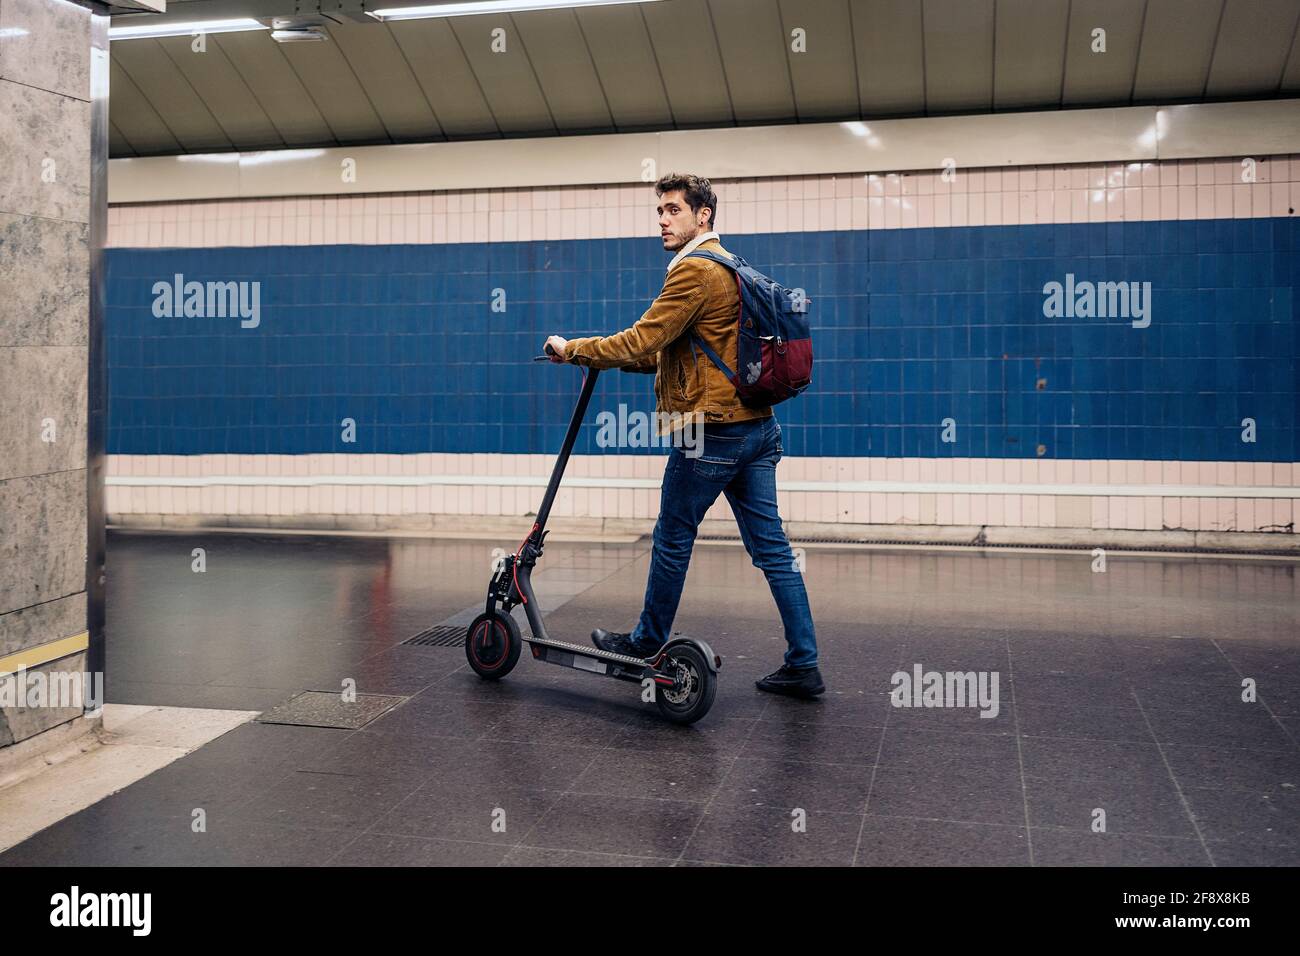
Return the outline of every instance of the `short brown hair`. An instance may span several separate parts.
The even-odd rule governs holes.
[[[682,191],[689,207],[696,213],[702,208],[709,207],[711,214],[708,225],[710,230],[716,230],[717,212],[717,198],[708,179],[691,174],[670,173],[660,178],[655,185],[656,195],[661,196],[670,191]]]

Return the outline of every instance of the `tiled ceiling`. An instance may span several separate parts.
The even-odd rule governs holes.
[[[111,155],[122,156],[714,127],[961,113],[1300,96],[1300,0],[661,0],[596,7],[392,22],[343,22],[328,26],[328,42],[279,44],[265,31],[210,35],[205,53],[193,52],[189,37],[112,42]],[[239,15],[239,0],[173,0],[168,18],[192,20]],[[295,0],[248,0],[246,15],[293,14]],[[505,52],[492,51],[492,30],[505,28]],[[1093,52],[1096,29],[1105,29],[1106,52]],[[114,26],[147,22],[138,17],[118,17]],[[805,51],[793,51],[795,31],[804,37]]]

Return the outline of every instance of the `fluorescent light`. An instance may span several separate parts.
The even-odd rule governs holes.
[[[318,158],[325,155],[325,150],[320,148],[272,150],[244,153],[236,152],[198,154],[182,154],[171,157],[178,161],[192,163],[238,164],[244,166]]]
[[[272,29],[271,38],[279,43],[327,41],[328,37],[323,28],[315,26],[287,29]]]
[[[217,154],[180,154],[172,157],[178,161],[183,162],[215,163],[236,164],[240,162],[240,154],[236,152]]]
[[[856,121],[842,123],[841,125],[856,136],[865,137],[870,134],[870,130],[864,123]]]
[[[154,23],[135,26],[109,27],[109,39],[114,40],[190,36],[196,33],[211,34],[268,29],[264,25],[251,18],[237,18],[220,20]]]
[[[575,8],[637,2],[654,2],[654,0],[468,0],[461,2],[417,6],[388,8],[365,12],[381,21],[446,17],[553,9]]]
[[[309,149],[271,150],[259,152],[238,154],[240,166],[262,165],[262,164],[318,158],[325,155],[325,149],[315,148]]]

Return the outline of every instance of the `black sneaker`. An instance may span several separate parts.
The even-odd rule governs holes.
[[[807,668],[794,669],[783,664],[777,671],[757,681],[755,686],[760,690],[794,697],[811,698],[824,693],[825,687],[819,669],[815,666]]]
[[[631,635],[627,633],[611,632],[601,628],[596,628],[591,635],[593,643],[597,648],[605,651],[643,659],[653,655],[657,648],[648,650],[633,644],[631,640]]]

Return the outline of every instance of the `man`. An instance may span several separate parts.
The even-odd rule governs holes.
[[[555,350],[554,360],[603,369],[617,367],[630,372],[656,372],[655,390],[659,422],[687,416],[704,422],[702,454],[689,459],[675,441],[665,469],[659,517],[653,533],[653,552],[642,614],[631,634],[594,630],[593,642],[602,649],[644,658],[652,655],[669,639],[700,522],[720,492],[726,494],[752,562],[765,573],[782,619],[788,648],[782,667],[756,684],[762,690],[804,698],[824,693],[809,602],[778,513],[775,473],[782,451],[780,427],[769,408],[752,409],[742,405],[733,385],[715,365],[692,348],[691,333],[698,335],[732,368],[736,367],[738,291],[734,273],[716,262],[686,256],[697,248],[727,255],[715,230],[718,202],[707,178],[672,173],[655,183],[663,250],[675,253],[659,296],[633,326],[614,335],[570,340],[554,335],[545,342]]]

